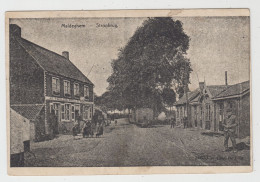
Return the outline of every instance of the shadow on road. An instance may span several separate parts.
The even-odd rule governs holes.
[[[246,150],[250,150],[250,147],[243,142],[238,143],[236,145],[236,149],[239,151]],[[228,150],[232,150],[233,148],[234,147],[229,147]]]

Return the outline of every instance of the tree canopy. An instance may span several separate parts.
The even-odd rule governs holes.
[[[117,104],[125,108],[151,107],[158,111],[162,110],[164,104],[168,104],[172,103],[166,95],[170,95],[175,98],[175,92],[183,95],[185,85],[189,82],[189,76],[191,71],[192,71],[189,59],[184,56],[189,47],[189,36],[184,32],[181,21],[174,21],[172,18],[166,17],[160,18],[149,18],[143,22],[142,26],[138,27],[134,34],[125,46],[119,50],[118,58],[112,61],[111,65],[113,70],[112,75],[106,80],[110,83],[108,89],[114,99],[118,100]]]

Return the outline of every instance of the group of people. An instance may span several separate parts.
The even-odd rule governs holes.
[[[170,122],[171,128],[174,128],[176,124],[176,120],[173,116],[173,118],[168,119],[168,122]]]
[[[74,138],[75,140],[76,138],[76,136],[80,133],[82,133],[83,138],[94,137],[94,136],[99,137],[103,135],[104,127],[104,122],[99,122],[95,123],[89,120],[88,121],[84,121],[84,123],[82,127],[80,129],[80,125],[77,120],[76,123],[75,121],[73,128],[72,127],[72,131]]]

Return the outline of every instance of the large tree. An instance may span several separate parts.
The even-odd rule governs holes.
[[[180,21],[175,21],[171,18],[167,17],[161,18],[148,18],[136,31],[124,48],[119,50],[118,58],[112,61],[113,74],[108,78],[109,86],[109,91],[118,94],[118,99],[121,99],[121,103],[124,103],[124,106],[128,108],[151,107],[156,111],[162,110],[163,106],[163,102],[162,93],[165,88],[173,88],[177,93],[182,90],[189,81],[189,75],[192,70],[190,65],[190,61],[184,56],[189,47],[189,38],[184,31]]]

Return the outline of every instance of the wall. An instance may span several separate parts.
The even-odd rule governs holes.
[[[30,140],[30,121],[19,114],[12,109],[10,109],[10,152],[11,154],[15,154],[20,153],[24,151],[24,147],[23,142],[29,140]]]
[[[85,83],[69,78],[68,78],[51,73],[46,73],[46,96],[56,97],[63,98],[67,98],[79,100],[81,99],[79,98],[84,96],[84,85],[87,85],[89,89],[89,99],[85,99],[86,101],[93,102],[93,86],[89,84]],[[52,92],[52,77],[54,77],[59,78],[60,82],[60,94],[56,95],[55,96]],[[71,95],[69,96],[65,96],[64,93],[64,80],[70,81],[70,87]],[[79,85],[79,97],[78,97],[74,95],[74,83],[78,83]]]
[[[241,102],[241,107],[240,124],[239,137],[242,138],[248,136],[250,136],[250,95],[249,93],[242,97],[240,104]]]
[[[45,108],[44,106],[36,118],[33,122],[35,131],[34,133],[35,133],[34,137],[34,141],[42,141],[46,139],[45,124]],[[33,126],[31,125],[32,126],[31,129],[33,129]]]
[[[39,104],[44,102],[44,73],[43,71],[32,57],[12,38],[10,40],[10,104]]]

